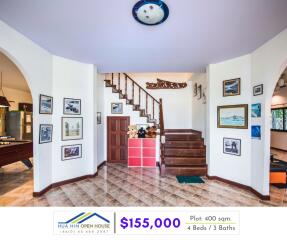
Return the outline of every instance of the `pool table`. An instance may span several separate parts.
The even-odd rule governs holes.
[[[32,168],[33,166],[29,158],[33,157],[33,145],[32,141],[19,141],[5,142],[5,143],[0,141],[0,167],[13,163],[20,161],[22,161],[28,168]]]

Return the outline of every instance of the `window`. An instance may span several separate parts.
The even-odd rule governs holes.
[[[277,109],[272,109],[272,129],[270,130],[277,131],[287,131],[287,108],[279,108]]]

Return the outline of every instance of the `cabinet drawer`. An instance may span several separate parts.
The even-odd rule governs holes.
[[[143,148],[143,157],[155,157],[156,155],[156,149],[154,148]]]
[[[128,151],[128,156],[131,157],[141,157],[141,148],[129,148]]]
[[[141,147],[141,139],[128,139],[128,143],[129,147]]]
[[[141,158],[132,158],[132,157],[128,159],[128,166],[133,167],[141,167]]]
[[[143,167],[155,167],[156,165],[156,159],[154,158],[143,158]]]
[[[154,148],[156,147],[156,139],[143,139],[143,147]]]

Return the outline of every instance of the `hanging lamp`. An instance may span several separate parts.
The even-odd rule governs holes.
[[[3,88],[3,84],[2,73],[1,71],[1,84],[0,82],[1,86],[0,86],[1,88],[2,96],[0,96],[0,107],[10,107],[9,101],[7,99],[4,94]]]

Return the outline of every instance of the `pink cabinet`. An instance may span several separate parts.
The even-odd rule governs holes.
[[[131,167],[155,167],[156,165],[156,139],[148,138],[145,138],[141,139],[128,139],[128,166]]]

